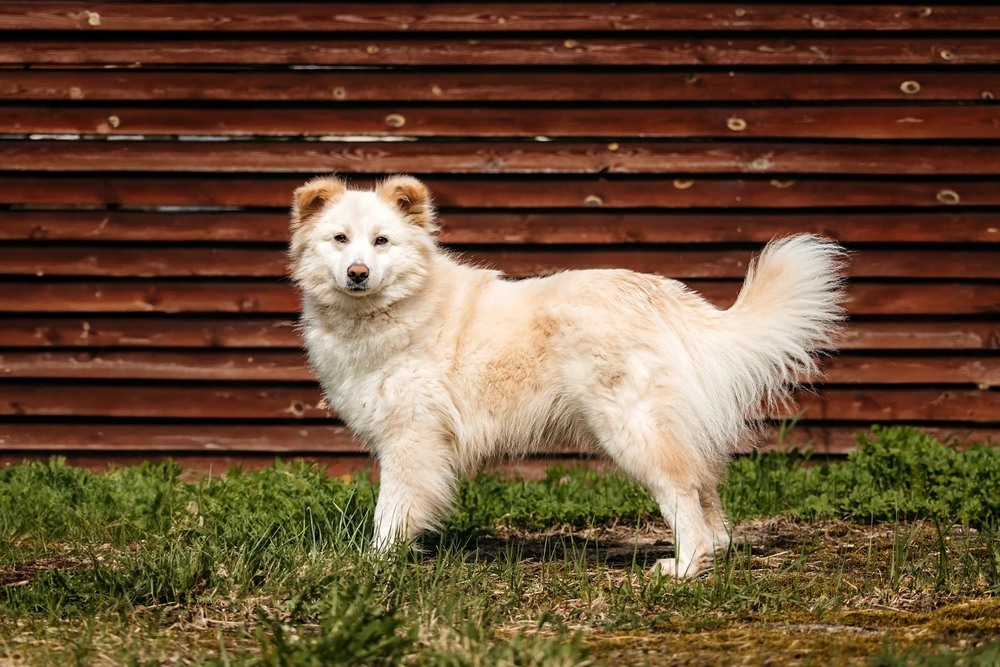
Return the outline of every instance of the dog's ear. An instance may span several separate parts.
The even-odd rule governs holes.
[[[346,183],[335,176],[315,177],[294,191],[291,213],[291,224],[293,231],[300,228],[313,216],[327,204],[340,198],[346,190]]]
[[[411,223],[424,228],[432,232],[437,230],[436,214],[428,188],[416,178],[409,176],[394,176],[376,185],[376,194],[382,199],[401,212],[406,220]]]

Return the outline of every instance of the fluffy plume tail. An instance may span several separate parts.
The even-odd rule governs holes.
[[[757,409],[763,400],[770,408],[785,403],[790,385],[808,382],[817,377],[816,353],[832,346],[832,338],[844,314],[840,304],[844,297],[842,271],[846,255],[838,244],[813,235],[803,234],[772,241],[751,265],[741,292],[728,313],[742,342],[739,346],[747,355],[744,362],[750,372],[740,379],[740,399],[746,409]]]
[[[746,438],[750,422],[761,416],[760,410],[786,407],[793,386],[818,379],[817,355],[830,348],[844,312],[840,305],[844,297],[842,270],[846,262],[846,252],[834,242],[811,234],[802,234],[773,240],[750,266],[744,285],[733,306],[720,317],[700,347],[701,375],[713,400],[699,415],[703,434],[709,435],[709,447],[721,455]]]

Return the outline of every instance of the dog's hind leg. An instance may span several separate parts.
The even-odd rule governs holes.
[[[670,525],[674,535],[675,554],[673,558],[659,559],[651,570],[662,574],[682,578],[694,576],[705,569],[708,565],[713,553],[712,542],[712,530],[705,520],[705,515],[701,506],[697,485],[685,480],[665,475],[650,481],[647,486],[657,502],[666,522]]]
[[[713,540],[714,549],[716,554],[724,554],[732,542],[732,529],[724,510],[718,491],[716,480],[711,480],[703,483],[699,490],[699,498],[706,521],[709,526]]]
[[[599,442],[620,468],[647,489],[658,503],[662,514],[674,533],[675,555],[673,559],[659,559],[653,568],[654,572],[681,578],[694,576],[707,567],[713,552],[713,530],[707,523],[699,492],[704,480],[705,466],[696,456],[672,437],[663,435],[658,429],[648,427],[642,420],[633,420],[631,426],[619,424],[617,429],[598,434]]]

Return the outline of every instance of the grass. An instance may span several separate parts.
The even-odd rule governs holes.
[[[704,577],[685,582],[651,579],[644,570],[672,547],[649,495],[626,480],[581,468],[553,469],[543,482],[515,481],[488,474],[461,485],[458,506],[440,534],[424,538],[422,554],[400,551],[385,559],[367,549],[376,489],[364,476],[338,479],[300,462],[184,483],[173,464],[151,464],[94,474],[53,461],[0,468],[0,664],[407,665],[748,664],[997,665],[1000,654],[1000,449],[980,446],[957,451],[914,429],[873,429],[846,462],[817,462],[802,454],[756,454],[736,461],[722,496],[743,540]]]

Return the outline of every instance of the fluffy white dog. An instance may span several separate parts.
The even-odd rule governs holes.
[[[488,458],[533,452],[543,443],[575,442],[605,454],[653,495],[675,536],[675,558],[659,560],[654,568],[681,578],[698,573],[731,540],[716,485],[734,448],[751,437],[764,410],[784,403],[792,386],[817,376],[816,352],[827,348],[841,318],[843,250],[831,241],[805,234],[772,241],[752,266],[735,304],[723,312],[675,280],[623,270],[566,271],[547,277],[513,281],[494,271],[463,264],[437,246],[435,213],[427,187],[413,177],[397,176],[380,183],[373,191],[354,191],[334,176],[314,179],[295,191],[291,220],[290,268],[303,300],[302,330],[309,357],[331,406],[379,460],[382,485],[375,512],[375,543],[380,549],[434,526],[451,506],[456,477],[475,472]]]

